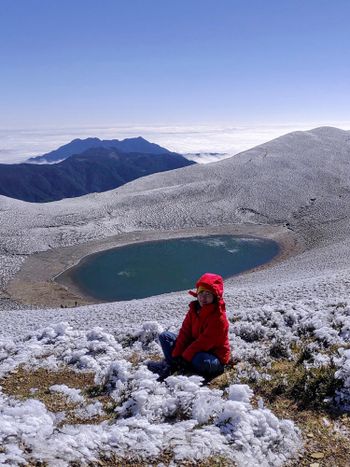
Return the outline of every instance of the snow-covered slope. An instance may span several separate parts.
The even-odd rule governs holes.
[[[199,165],[143,178],[109,192],[40,205],[31,204],[0,197],[1,273],[0,279],[3,286],[19,268],[28,254],[49,249],[103,238],[125,232],[144,230],[168,230],[242,223],[282,224],[287,225],[305,240],[308,249],[302,255],[259,275],[259,281],[283,280],[287,277],[313,276],[327,270],[340,270],[347,268],[349,245],[350,185],[350,133],[345,131],[326,127],[306,132],[296,132],[281,137],[226,160],[208,165]],[[257,274],[235,279],[232,283],[256,281]]]
[[[186,153],[182,154],[184,157],[197,163],[202,164],[217,162],[225,159],[231,157],[237,153],[237,151],[235,152],[228,153],[224,152],[206,152]]]
[[[350,284],[350,132],[326,127],[286,135],[220,162],[194,166],[140,179],[113,191],[42,205],[35,205],[0,197],[0,256],[2,289],[28,256],[38,251],[100,239],[120,233],[144,230],[169,230],[237,224],[278,224],[294,231],[304,241],[305,249],[294,256],[269,268],[226,280],[225,295],[229,317],[232,323],[230,338],[235,355],[246,362],[255,361],[267,368],[276,349],[288,353],[304,338],[312,342],[310,366],[318,367],[333,358],[339,386],[334,402],[346,409],[350,400],[350,352],[346,349],[350,341],[350,314],[348,301]],[[220,454],[227,455],[239,465],[281,465],[288,457],[295,456],[300,444],[298,431],[295,426],[276,419],[262,407],[252,409],[249,388],[232,385],[226,395],[201,388],[197,380],[170,379],[167,383],[155,383],[142,364],[144,358],[159,350],[155,337],[159,325],[175,330],[183,317],[188,299],[185,293],[174,293],[142,300],[96,305],[72,309],[2,311],[1,371],[5,373],[29,359],[36,365],[44,364],[51,368],[62,362],[76,368],[86,367],[94,371],[97,383],[102,377],[110,383],[110,392],[117,399],[124,394],[118,417],[112,426],[67,427],[63,433],[57,434],[58,421],[42,406],[16,402],[2,395],[4,421],[14,420],[15,412],[19,418],[11,427],[16,436],[16,449],[26,444],[40,458],[43,444],[49,443],[48,460],[59,465],[57,459],[86,460],[108,448],[122,456],[136,448],[138,436],[142,436],[144,449],[151,449],[156,458],[160,451],[158,440],[172,448],[176,460],[197,459]],[[46,428],[39,433],[27,425],[26,413],[36,412],[38,424]],[[185,422],[177,421],[169,428],[167,417],[171,411],[187,413]],[[127,356],[136,351],[141,354],[141,364],[135,368],[129,365]],[[74,439],[79,439],[80,453],[72,448]],[[326,348],[336,349],[331,357],[324,352]],[[141,325],[147,321],[157,321],[158,325]],[[57,323],[66,320],[74,329]],[[67,446],[66,454],[60,453],[60,446]],[[125,335],[129,336],[131,344],[125,345]],[[5,292],[0,303],[7,304]],[[97,325],[104,329],[91,331]],[[14,456],[15,447],[8,448]],[[176,432],[175,440],[169,435]]]
[[[0,196],[0,216],[1,254],[27,255],[34,252],[77,243],[130,231],[149,229],[166,230],[240,223],[287,224],[306,239],[309,245],[322,245],[329,238],[331,243],[346,239],[348,230],[348,217],[350,213],[350,133],[345,131],[327,127],[305,132],[297,132],[289,134],[218,163],[195,166],[146,177],[109,192],[40,205],[19,202]]]

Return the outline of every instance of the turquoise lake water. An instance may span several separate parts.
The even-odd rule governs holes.
[[[71,270],[70,277],[86,294],[100,300],[119,301],[143,298],[168,292],[193,289],[196,281],[203,273],[210,272],[219,274],[226,278],[268,262],[279,252],[279,246],[275,241],[248,237],[244,238],[226,235],[212,236],[157,241],[130,245],[109,250],[87,257],[75,268]]]

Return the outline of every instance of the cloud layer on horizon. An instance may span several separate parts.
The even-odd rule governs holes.
[[[325,125],[324,123],[293,124],[225,126],[202,125],[186,126],[142,125],[118,126],[45,129],[26,129],[12,130],[0,129],[0,163],[16,163],[23,162],[30,157],[40,155],[58,148],[76,138],[98,137],[102,139],[120,139],[141,136],[170,150],[181,153],[195,153],[222,152],[232,155],[268,141],[289,132],[299,130],[306,130]],[[350,129],[350,122],[333,122],[330,126],[336,126],[345,129]]]

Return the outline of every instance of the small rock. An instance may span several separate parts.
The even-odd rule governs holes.
[[[318,463],[313,463],[308,466],[310,467],[320,467],[320,464]]]
[[[320,459],[324,458],[324,453],[320,452],[315,452],[311,454],[311,457],[314,459]]]
[[[314,438],[314,434],[312,433],[306,433],[306,436],[310,438]]]

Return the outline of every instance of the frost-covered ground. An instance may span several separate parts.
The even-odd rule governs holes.
[[[302,368],[332,368],[335,392],[328,396],[325,405],[345,412],[350,410],[350,307],[349,296],[350,274],[350,198],[350,134],[330,127],[307,132],[299,132],[277,139],[227,160],[205,166],[191,167],[138,180],[111,192],[43,205],[34,205],[0,197],[1,272],[0,277],[0,310],[1,333],[0,371],[3,376],[27,366],[33,370],[39,366],[49,368],[52,372],[62,367],[94,374],[95,384],[114,401],[115,408],[107,420],[96,423],[71,423],[64,413],[51,412],[43,402],[33,399],[17,399],[3,391],[1,395],[0,434],[4,447],[0,453],[0,461],[16,465],[23,461],[44,459],[52,465],[64,465],[73,460],[83,463],[100,456],[114,455],[118,458],[143,456],[147,463],[166,455],[176,463],[222,455],[240,465],[280,465],[297,456],[302,447],[301,434],[294,423],[275,416],[252,393],[247,381],[268,381],[275,360],[294,361],[297,349],[304,349]],[[156,336],[159,328],[177,330],[185,313],[188,296],[183,292],[127,302],[103,304],[71,309],[18,310],[6,293],[6,284],[20,268],[27,256],[39,251],[138,230],[165,230],[232,224],[236,223],[280,224],[292,229],[304,242],[306,250],[273,267],[227,280],[225,296],[231,325],[230,338],[236,365],[231,380],[224,389],[204,386],[198,377],[174,376],[160,384],[146,368],[145,361],[160,354]],[[106,409],[70,385],[56,385],[49,390],[70,400],[78,414],[87,420],[102,414]]]
[[[93,461],[101,455],[106,456],[114,454],[119,458],[131,457],[150,460],[160,458],[164,451],[171,451],[174,461],[193,460],[198,461],[216,455],[221,455],[233,460],[239,465],[280,465],[300,448],[300,435],[292,422],[278,419],[262,405],[258,408],[253,408],[251,401],[254,392],[246,385],[232,384],[224,391],[203,386],[201,377],[172,376],[162,383],[158,382],[156,376],[147,369],[144,363],[148,357],[160,352],[156,337],[161,329],[157,323],[145,323],[139,331],[125,338],[108,333],[99,328],[82,331],[74,329],[64,322],[30,334],[23,342],[4,341],[1,351],[2,362],[1,373],[5,374],[23,364],[29,364],[30,368],[43,367],[55,371],[64,365],[79,371],[89,371],[95,373],[95,380],[113,400],[116,406],[112,420],[98,424],[64,425],[64,413],[50,414],[43,403],[34,400],[18,401],[1,393],[0,436],[4,452],[0,456],[2,462],[25,462],[29,459],[46,461],[52,465],[66,465],[70,461]],[[66,385],[52,385],[49,390],[65,394],[70,401],[76,403],[77,414],[92,418],[103,413],[102,404],[98,402],[88,404],[79,390],[70,388]],[[136,352],[141,362],[133,365],[130,360]]]

